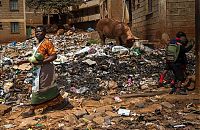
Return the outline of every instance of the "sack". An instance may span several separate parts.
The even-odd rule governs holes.
[[[172,63],[176,62],[177,59],[180,51],[180,45],[175,44],[171,44],[171,43],[167,46],[166,51],[166,58],[167,62],[171,62]]]

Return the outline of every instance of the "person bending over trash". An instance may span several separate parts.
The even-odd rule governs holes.
[[[36,34],[35,34],[38,41],[33,49],[33,53],[31,57],[29,59],[21,61],[18,62],[18,65],[25,63],[32,63],[36,69],[33,73],[35,73],[34,81],[32,86],[31,107],[29,111],[21,114],[23,117],[27,117],[35,115],[35,109],[44,108],[44,109],[50,107],[54,108],[63,106],[67,104],[66,100],[64,100],[60,94],[58,89],[54,82],[55,80],[55,68],[52,62],[57,58],[56,50],[55,49],[53,43],[46,38],[45,39],[46,32],[45,28],[42,26],[37,26],[35,30]]]
[[[186,53],[190,51],[192,49],[194,42],[194,41],[189,42],[189,44],[188,45],[188,40],[185,33],[183,32],[178,32],[176,35],[176,39],[171,40],[167,47],[166,52],[166,67],[162,74],[160,76],[159,82],[159,86],[162,86],[163,81],[166,74],[169,70],[172,70],[174,75],[174,78],[171,83],[172,91],[171,89],[170,94],[176,93],[179,94],[187,94],[186,92],[186,88],[182,87],[182,83],[185,81],[186,75],[185,77],[187,61]]]

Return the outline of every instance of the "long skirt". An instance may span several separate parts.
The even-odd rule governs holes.
[[[42,107],[46,105],[48,106],[52,106],[57,104],[63,101],[64,100],[61,96],[57,87],[55,83],[55,68],[53,64],[54,63],[50,63],[42,66],[37,66],[35,70],[36,73],[35,78],[33,84],[32,91],[31,104],[34,106]]]

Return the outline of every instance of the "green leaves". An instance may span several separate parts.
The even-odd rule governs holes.
[[[65,13],[69,11],[69,7],[72,6],[77,6],[82,4],[85,3],[84,0],[26,0],[26,5],[30,8],[35,10],[39,10],[39,9],[49,13],[54,10],[56,10],[60,13]]]

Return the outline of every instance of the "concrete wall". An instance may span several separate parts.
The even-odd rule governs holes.
[[[152,13],[148,12],[148,0],[136,0],[132,0],[133,2],[133,10],[132,14],[133,18],[132,23],[132,30],[134,34],[142,39],[147,39],[151,41],[160,41],[161,38],[163,33],[167,33],[170,37],[171,38],[173,38],[178,31],[182,31],[186,32],[189,38],[194,38],[195,34],[195,4],[194,0],[152,0]]]
[[[150,39],[148,40],[159,39],[160,37],[160,33],[161,35],[159,28],[160,28],[159,7],[159,2],[156,0],[152,0],[152,10],[150,13],[148,10],[148,0],[139,0],[141,1],[135,0],[135,1],[133,0],[133,6],[132,19],[133,17],[132,24],[132,28],[133,34],[137,36],[142,39]]]
[[[68,20],[73,23],[77,23],[86,22],[99,20],[100,18],[99,5],[100,1],[98,0],[91,0],[93,1],[88,1],[87,4],[83,4],[80,6],[75,8],[71,8],[73,16],[71,19]]]
[[[110,9],[108,12],[110,16],[109,18],[111,18],[121,21],[123,21],[123,0],[111,0],[111,1],[108,5]]]
[[[42,25],[43,23],[43,13],[40,11],[33,12],[35,11],[31,9],[30,10],[27,6],[26,9],[26,25],[29,26],[33,26],[34,27],[38,25]]]
[[[90,0],[92,1],[88,1],[86,4],[82,4],[82,5],[78,7],[74,7],[72,8],[71,6],[71,13],[74,15],[68,19],[67,18],[67,23],[72,26],[73,25],[75,25],[76,28],[84,29],[85,30],[90,27],[95,28],[96,26],[97,21],[101,18],[100,14],[100,10],[99,3],[100,5],[100,0]]]
[[[0,41],[1,43],[5,42],[9,42],[15,40],[24,40],[26,36],[26,30],[25,19],[24,10],[25,5],[24,0],[18,0],[18,11],[10,11],[10,9],[9,0],[1,0],[2,6],[0,6],[0,21],[2,24],[2,26],[3,30],[0,30]],[[11,22],[19,22],[19,33],[14,33],[16,34],[11,33]]]
[[[9,43],[7,42],[17,41],[21,41],[25,40],[26,36],[25,37],[24,23],[22,22],[19,23],[19,33],[11,33],[11,23],[9,22],[4,22],[2,23],[3,27],[3,30],[0,30],[0,40],[1,38],[0,42],[5,43],[3,42]]]
[[[167,24],[167,32],[170,36],[171,37],[175,36],[176,32],[179,31],[184,31],[190,39],[195,37],[195,0],[167,0],[167,18],[166,16]]]
[[[104,18],[110,18],[115,19],[122,22],[128,23],[129,21],[129,14],[128,10],[127,5],[124,5],[126,0],[100,0],[100,13],[101,19]]]

